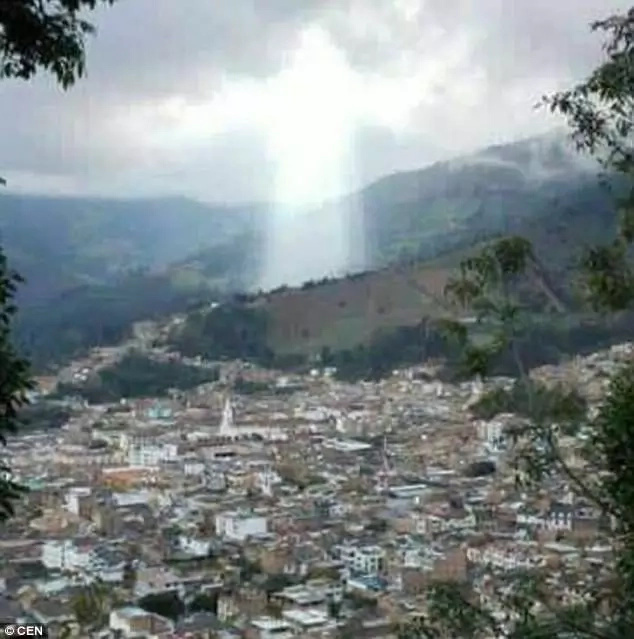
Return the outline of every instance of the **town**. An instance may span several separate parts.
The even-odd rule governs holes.
[[[304,637],[395,637],[397,624],[424,611],[424,591],[435,582],[467,584],[480,601],[488,601],[493,581],[519,569],[547,567],[553,593],[564,600],[575,596],[562,568],[578,568],[581,581],[593,580],[608,566],[610,523],[563,479],[554,475],[541,490],[529,495],[518,486],[504,435],[517,418],[512,413],[478,420],[470,410],[490,385],[510,385],[514,380],[498,378],[454,383],[439,381],[432,364],[400,369],[381,382],[336,382],[331,369],[317,367],[305,375],[284,374],[240,362],[198,363],[219,368],[218,380],[162,397],[93,404],[72,395],[54,401],[68,410],[71,417],[60,427],[23,432],[7,440],[13,479],[29,489],[0,534],[3,551],[1,617],[46,624],[49,629],[73,628],[76,636],[113,637],[247,637],[253,639]],[[603,395],[608,377],[634,350],[628,343],[531,372],[544,383],[567,383],[585,396],[590,407]],[[33,402],[46,402],[61,379],[81,382],[141,343],[149,356],[161,359],[181,357],[138,339],[133,345],[96,349],[52,378],[41,378]],[[583,438],[568,437],[559,444],[572,465]],[[77,603],[92,583],[100,594],[83,603],[84,627]]]

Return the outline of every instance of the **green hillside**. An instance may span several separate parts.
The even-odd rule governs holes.
[[[348,215],[351,227],[360,230],[353,253],[365,252],[363,263],[367,273],[259,295],[248,304],[267,317],[266,348],[281,356],[313,355],[325,348],[340,350],[366,343],[378,332],[417,324],[424,318],[434,318],[446,312],[442,292],[448,276],[462,257],[483,241],[498,234],[524,234],[531,239],[544,266],[543,283],[566,306],[573,301],[567,277],[581,247],[609,236],[615,225],[614,195],[600,183],[594,166],[573,153],[565,139],[555,135],[487,149],[473,155],[415,171],[391,175],[346,198],[326,204],[305,222],[323,225],[330,216]],[[182,199],[113,201],[6,196],[0,199],[0,231],[12,264],[29,279],[20,293],[18,340],[40,364],[60,360],[94,344],[115,343],[134,321],[176,312],[204,300],[219,299],[232,292],[253,289],[261,273],[270,207],[212,207]],[[190,350],[197,339],[189,335]]]
[[[494,233],[509,233],[528,228],[538,219],[555,216],[566,226],[573,216],[587,215],[587,208],[613,211],[613,201],[607,191],[598,184],[597,167],[586,158],[576,154],[565,137],[555,134],[502,146],[492,147],[470,156],[436,164],[425,169],[389,176],[370,186],[355,197],[359,202],[352,208],[362,212],[368,263],[373,266],[384,266],[396,260],[429,259],[451,250],[467,246]],[[589,215],[600,217],[598,210]]]
[[[548,299],[546,316],[536,318],[535,332],[526,338],[530,361],[549,361],[563,353],[571,353],[634,336],[632,317],[625,316],[603,321],[586,313],[580,306],[571,273],[584,247],[611,238],[616,228],[615,198],[620,186],[613,179],[608,185],[564,147],[541,142],[535,158],[533,141],[492,149],[457,163],[445,163],[417,172],[391,176],[358,194],[370,203],[363,211],[370,226],[366,238],[378,237],[371,265],[380,267],[368,272],[280,289],[243,299],[241,306],[228,309],[219,328],[219,316],[192,317],[174,343],[192,353],[253,358],[274,363],[282,359],[316,358],[328,353],[330,360],[353,370],[371,370],[378,355],[396,365],[400,356],[388,353],[399,349],[406,361],[438,349],[437,337],[431,328],[435,319],[458,312],[448,306],[443,294],[444,286],[462,259],[478,250],[484,242],[499,235],[519,234],[531,240],[541,264],[526,295]],[[234,334],[227,331],[232,313],[240,314],[240,331]],[[233,344],[230,355],[224,348],[224,342]],[[440,212],[444,208],[451,213],[444,218]]]
[[[263,222],[261,211],[257,206],[232,207],[211,206],[183,198],[147,199],[132,199],[128,200],[10,195],[2,194],[0,198],[0,239],[12,266],[28,280],[20,291],[21,306],[41,303],[55,298],[59,293],[81,285],[112,283],[124,272],[141,269],[158,270],[184,259],[196,252],[226,243],[247,230],[253,233]]]

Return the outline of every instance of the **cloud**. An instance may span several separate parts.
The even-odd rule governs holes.
[[[264,199],[274,193],[278,167],[271,146],[271,131],[281,131],[271,114],[277,108],[288,118],[298,100],[294,85],[286,80],[307,32],[322,34],[321,51],[340,66],[321,79],[323,90],[315,92],[335,126],[337,109],[356,122],[350,136],[356,168],[339,187],[350,188],[388,172],[420,165],[485,145],[541,132],[555,123],[531,107],[540,96],[583,77],[598,59],[600,42],[589,33],[588,23],[614,11],[630,8],[627,0],[597,0],[510,2],[503,0],[373,0],[238,0],[220,3],[207,0],[134,0],[98,10],[93,16],[99,32],[88,46],[88,76],[69,92],[59,90],[50,79],[40,78],[31,83],[3,82],[0,89],[0,174],[12,175],[15,188],[38,189],[122,195],[170,191],[213,200]],[[298,116],[292,120],[300,133],[309,126]],[[312,121],[325,129],[317,107]],[[313,131],[313,144],[324,140],[321,131]]]

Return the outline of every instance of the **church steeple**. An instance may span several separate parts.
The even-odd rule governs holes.
[[[235,436],[234,425],[234,410],[232,404],[231,399],[228,395],[225,402],[222,416],[222,420],[220,426],[220,436]]]

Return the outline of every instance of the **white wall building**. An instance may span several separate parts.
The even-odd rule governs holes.
[[[345,565],[350,571],[361,574],[370,576],[379,574],[383,568],[385,557],[385,552],[380,546],[366,546],[360,547],[348,546],[340,548],[340,556]]]
[[[88,568],[91,562],[92,548],[87,548],[77,547],[72,540],[63,540],[59,541],[48,541],[43,544],[41,553],[41,561],[48,569],[67,570],[75,570]]]
[[[122,582],[125,562],[122,557],[108,557],[107,551],[85,544],[78,544],[71,540],[62,540],[60,541],[48,541],[43,544],[41,552],[41,561],[48,569],[68,572],[81,573],[86,576],[91,576],[106,582]]]
[[[88,487],[75,487],[70,489],[66,495],[66,499],[65,506],[68,511],[78,516],[80,515],[81,503],[91,496],[91,489]]]
[[[538,555],[532,555],[508,549],[502,549],[489,546],[482,548],[471,547],[467,548],[466,553],[467,560],[472,563],[495,568],[506,571],[521,569],[529,569],[538,567],[543,564],[543,558]]]
[[[313,608],[305,609],[296,608],[292,609],[284,610],[282,614],[284,620],[288,621],[293,627],[298,636],[305,636],[306,633],[325,629],[328,625],[332,626],[327,613],[323,610]]]
[[[183,534],[179,538],[179,546],[182,551],[191,556],[203,558],[208,556],[211,550],[212,545],[210,540],[202,539]]]
[[[163,462],[172,462],[178,460],[178,448],[177,444],[156,444],[134,443],[128,449],[128,465],[134,467],[154,467]]]
[[[147,490],[136,490],[138,491],[120,492],[113,493],[112,498],[115,505],[119,507],[126,507],[138,505],[147,505],[152,499],[152,493]]]
[[[294,631],[292,626],[288,621],[280,619],[275,619],[271,617],[260,617],[251,621],[251,625],[258,634],[259,639],[291,639],[297,636]]]
[[[503,423],[497,420],[479,422],[477,426],[479,438],[489,445],[495,446],[503,442],[504,430]]]
[[[186,461],[183,467],[184,474],[190,476],[201,476],[205,473],[206,467],[204,463],[199,461]]]
[[[266,535],[268,531],[268,523],[266,518],[247,513],[235,512],[226,512],[216,515],[215,524],[216,534],[220,537],[233,541],[243,541],[248,537],[256,537]]]
[[[154,594],[172,591],[177,592],[182,598],[184,595],[184,586],[183,579],[167,568],[159,566],[157,567],[148,567],[137,570],[137,577],[135,585],[135,595],[138,597],[143,597],[150,594]]]
[[[54,570],[74,570],[88,568],[91,558],[92,548],[78,548],[69,538],[62,541],[46,541],[42,546],[42,563],[48,568]]]
[[[208,490],[215,492],[220,492],[225,490],[227,486],[227,482],[225,473],[220,471],[206,471],[203,477],[203,483]]]
[[[173,623],[164,618],[154,614],[135,606],[122,607],[111,611],[109,617],[109,626],[110,630],[120,632],[123,637],[137,637],[141,636],[140,629],[152,627],[152,619],[158,619],[161,628],[168,629],[173,630]],[[143,636],[155,636],[151,635],[143,634]]]

